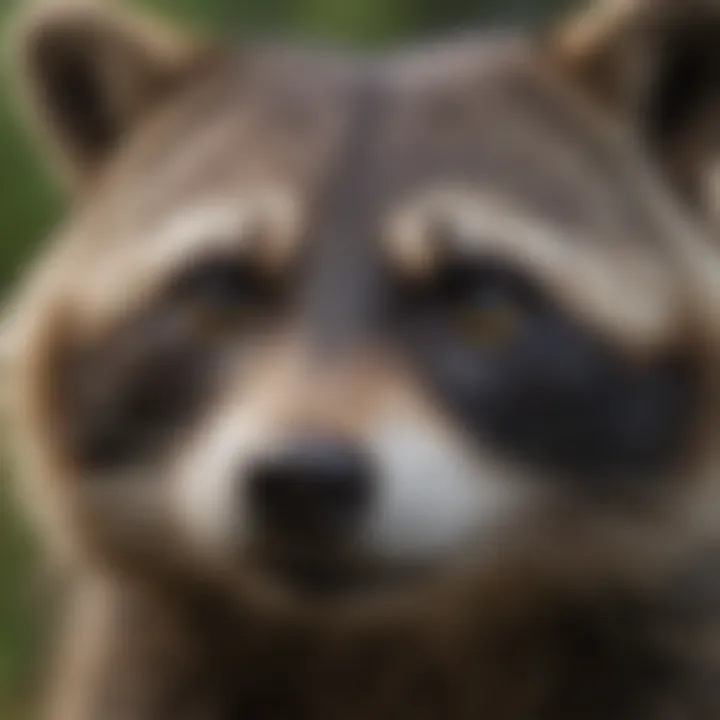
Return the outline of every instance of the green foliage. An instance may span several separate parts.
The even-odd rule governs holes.
[[[0,605],[0,718],[6,718],[3,710],[11,701],[17,702],[19,693],[31,676],[33,653],[37,639],[37,618],[33,617],[32,609],[35,604],[32,594],[33,588],[28,570],[32,554],[26,534],[21,530],[18,520],[12,512],[5,488],[0,484],[0,576],[1,580]]]
[[[390,41],[397,38],[477,25],[490,20],[500,22],[537,21],[570,5],[573,0],[264,0],[260,2],[225,0],[150,0],[149,4],[161,9],[170,10],[178,16],[203,25],[222,29],[231,33],[268,30],[299,33],[316,37],[328,37],[365,44]]]
[[[0,92],[0,241],[0,288],[8,287],[37,243],[59,215],[60,205],[58,196],[47,179],[38,157],[31,149],[31,142],[21,130],[20,118],[12,110],[9,92]],[[18,699],[31,675],[35,619],[31,612],[30,594],[32,586],[31,555],[28,540],[10,506],[4,472],[0,478],[0,720],[19,720]],[[0,0],[0,32],[16,3]],[[3,81],[2,90],[8,85]],[[7,79],[4,71],[1,79]]]

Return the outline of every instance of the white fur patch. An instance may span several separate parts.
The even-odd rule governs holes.
[[[374,459],[375,500],[357,540],[370,557],[393,564],[434,562],[446,558],[461,559],[464,550],[473,558],[481,538],[500,535],[507,524],[520,522],[524,510],[536,509],[535,496],[526,483],[490,458],[476,457],[465,444],[455,438],[428,415],[387,397],[354,440]],[[222,555],[242,546],[249,538],[252,518],[244,501],[248,463],[269,447],[283,441],[283,430],[251,408],[228,408],[227,414],[213,419],[196,439],[177,470],[175,502],[183,528],[208,551]]]
[[[517,520],[525,507],[531,504],[531,493],[523,483],[493,461],[473,457],[463,444],[444,434],[439,427],[424,423],[422,417],[414,418],[408,417],[381,422],[374,431],[370,448],[375,455],[378,466],[378,497],[367,532],[366,540],[371,551],[384,559],[400,562],[429,561],[473,547],[479,538]]]
[[[191,535],[212,552],[222,552],[235,546],[247,537],[249,524],[243,499],[244,485],[243,475],[248,462],[262,445],[261,422],[248,413],[238,410],[212,422],[198,435],[189,452],[181,461],[177,471],[175,503],[181,523]]]

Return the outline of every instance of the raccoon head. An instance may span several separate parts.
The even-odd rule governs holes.
[[[720,9],[710,2],[602,3],[548,34],[500,33],[363,56],[287,45],[195,43],[92,4],[53,4],[20,23],[18,49],[28,97],[70,172],[76,208],[18,296],[7,330],[9,392],[25,486],[36,491],[31,501],[72,559],[159,577],[210,578],[250,596],[343,603],[373,596],[429,597],[433,589],[521,571],[560,578],[652,575],[713,544],[720,534],[713,507],[717,496],[720,332],[719,258],[713,240],[713,186],[720,92]]]

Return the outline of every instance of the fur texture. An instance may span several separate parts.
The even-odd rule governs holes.
[[[31,9],[17,24],[17,59],[25,96],[50,137],[76,193],[71,216],[17,290],[3,332],[3,396],[21,495],[70,587],[46,717],[52,720],[422,719],[563,720],[708,720],[720,714],[718,643],[720,356],[720,289],[714,199],[720,76],[720,10],[713,2],[603,2],[548,35],[481,36],[362,58],[299,47],[198,42],[99,3],[57,2]],[[276,535],[261,524],[256,489],[259,466],[283,455],[297,437],[352,446],[371,460],[370,498],[319,542],[311,533],[285,534],[320,511],[297,489]]]

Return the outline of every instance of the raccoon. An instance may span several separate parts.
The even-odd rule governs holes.
[[[3,403],[20,496],[67,588],[44,716],[53,720],[610,720],[698,720],[720,718],[720,393],[720,254],[717,244],[717,159],[720,119],[720,4],[698,0],[602,1],[543,30],[495,32],[366,53],[286,43],[200,39],[115,5],[69,0],[30,6],[14,27],[19,86],[73,199],[72,211],[10,299],[3,328]]]

